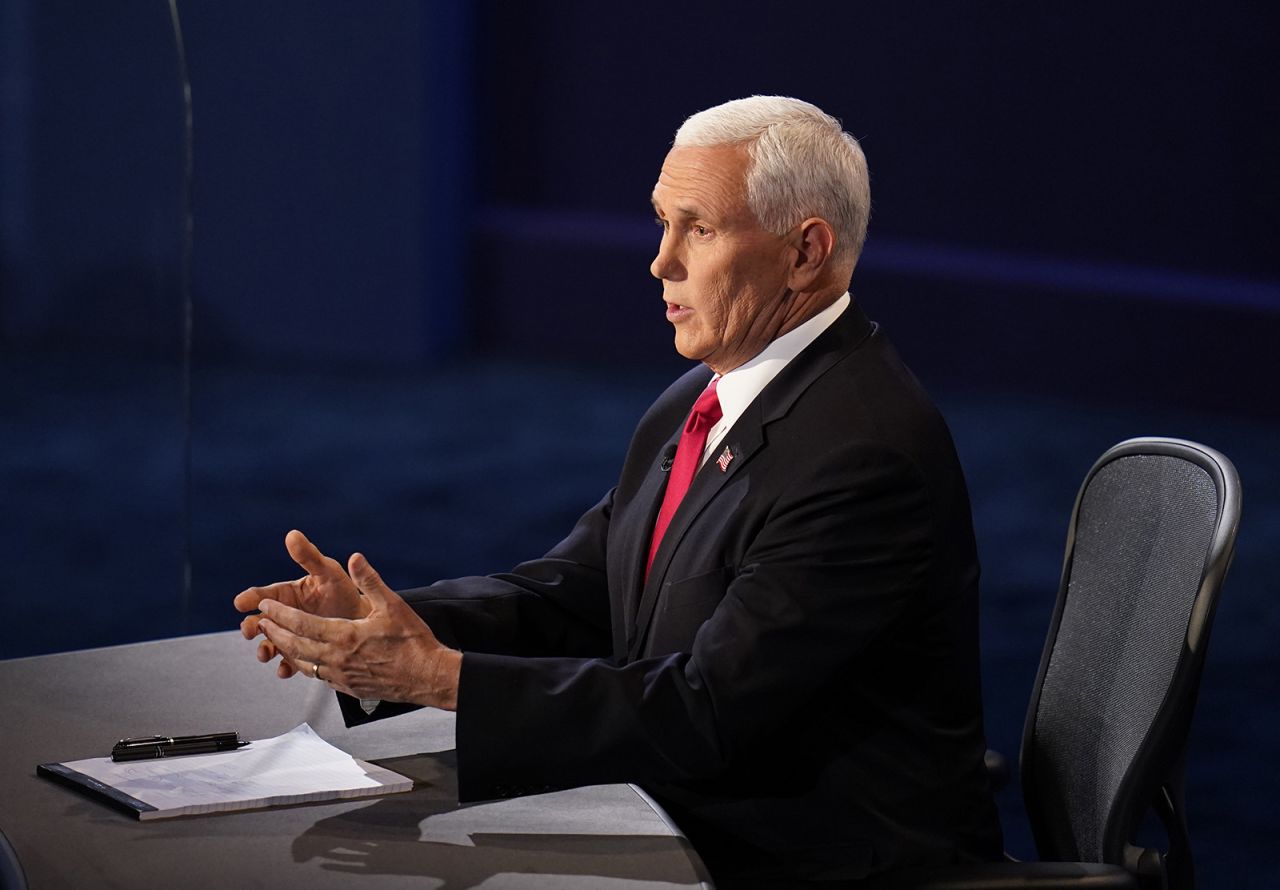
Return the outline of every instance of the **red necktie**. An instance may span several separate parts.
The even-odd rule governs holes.
[[[694,404],[678,443],[662,505],[655,523],[646,569],[646,578],[667,527],[687,491],[699,467],[709,431],[723,416],[716,392],[718,377],[703,391]]]

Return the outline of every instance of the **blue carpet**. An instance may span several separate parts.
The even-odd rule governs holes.
[[[183,430],[177,370],[156,361],[0,358],[2,441],[0,538],[5,569],[0,656],[10,657],[229,628],[238,622],[229,600],[243,586],[296,575],[280,544],[286,530],[297,526],[339,559],[360,548],[393,586],[410,586],[445,576],[499,570],[545,550],[611,485],[635,420],[671,377],[670,369],[642,371],[481,360],[420,372],[204,367],[196,375],[193,404],[191,596],[183,600]],[[1068,517],[1079,481],[1102,450],[1131,435],[1170,435],[1200,440],[1229,455],[1245,483],[1245,513],[1235,562],[1219,609],[1190,750],[1189,809],[1202,886],[1269,887],[1273,869],[1266,868],[1280,784],[1270,764],[1280,733],[1275,709],[1280,662],[1274,641],[1280,629],[1280,482],[1272,456],[1280,424],[1142,405],[1106,405],[1087,392],[1071,402],[1020,393],[932,388],[953,429],[970,484],[984,569],[982,634],[988,728],[991,744],[1016,758],[1022,720],[1056,590]],[[1013,853],[1033,855],[1014,787],[999,800]]]

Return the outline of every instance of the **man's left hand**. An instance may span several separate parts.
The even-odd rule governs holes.
[[[358,619],[319,617],[268,598],[261,601],[259,629],[284,657],[299,670],[357,698],[413,703],[455,711],[462,653],[442,645],[425,622],[399,596],[389,589],[366,559],[358,552],[349,558],[348,573],[373,608],[366,617]]]

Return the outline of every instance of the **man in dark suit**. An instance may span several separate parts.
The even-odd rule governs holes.
[[[239,594],[245,636],[265,635],[257,653],[263,662],[282,655],[278,674],[308,673],[339,690],[348,722],[376,719],[418,705],[457,709],[459,797],[479,799],[582,784],[636,781],[669,809],[722,886],[840,882],[905,865],[973,860],[999,855],[999,832],[985,780],[977,644],[977,561],[963,477],[945,424],[881,332],[849,297],[848,286],[865,234],[869,203],[865,162],[856,141],[813,105],[780,97],[752,97],[695,114],[679,130],[652,195],[663,238],[651,270],[661,281],[678,352],[703,364],[676,381],[641,418],[615,486],[549,554],[502,575],[446,581],[401,595],[390,592],[359,553],[343,569],[294,531],[285,544],[307,576]]]

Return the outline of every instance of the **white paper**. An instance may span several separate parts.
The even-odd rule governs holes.
[[[158,812],[143,812],[139,818],[192,814],[411,790],[412,781],[375,765],[364,763],[324,741],[305,722],[284,735],[256,742],[235,751],[138,761],[115,762],[106,757],[67,762],[66,766],[156,808]]]

